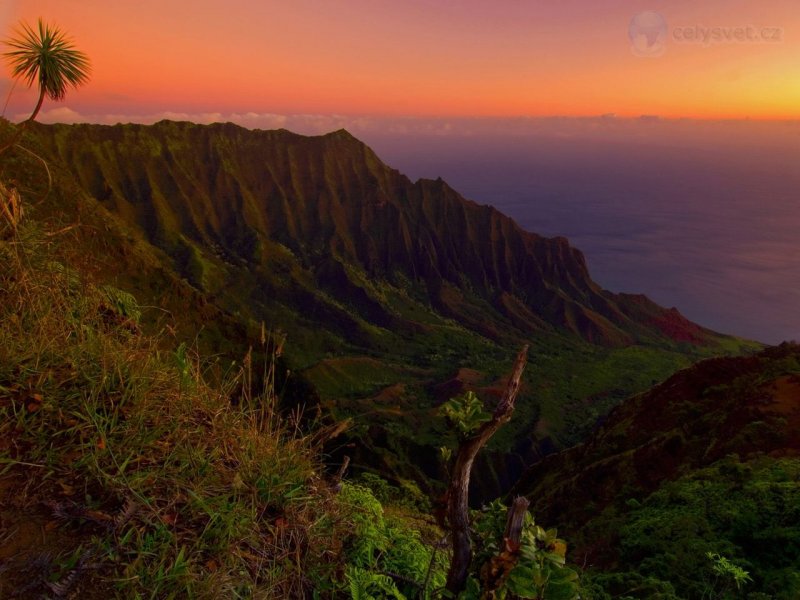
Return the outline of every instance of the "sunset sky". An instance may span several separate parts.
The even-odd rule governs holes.
[[[662,117],[800,119],[800,6],[796,0],[682,0],[678,1],[516,0],[280,0],[1,0],[0,25],[5,39],[21,19],[31,22],[40,16],[62,27],[93,60],[92,82],[71,94],[63,104],[46,103],[41,120],[145,120],[160,115],[182,115],[205,121],[234,116],[243,121],[286,115],[360,115],[387,117],[602,115],[610,112],[621,116],[658,115]],[[631,19],[646,10],[660,13],[668,27],[657,56],[637,56],[628,32]],[[18,84],[4,113],[10,119],[24,118],[35,102],[35,96]],[[4,103],[12,84],[7,66],[3,65],[0,90]],[[718,28],[717,39],[687,41],[704,28]],[[736,39],[736,27],[745,29],[745,39]]]

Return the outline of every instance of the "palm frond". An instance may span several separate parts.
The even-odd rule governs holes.
[[[39,19],[36,29],[22,22],[16,31],[16,35],[4,42],[11,49],[3,54],[12,68],[12,73],[15,78],[21,78],[30,87],[37,83],[41,92],[56,102],[64,98],[69,87],[77,87],[89,80],[90,64],[87,55],[75,48],[72,42],[62,30]]]

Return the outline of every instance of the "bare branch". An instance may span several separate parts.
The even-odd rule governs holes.
[[[344,456],[342,465],[340,467],[334,479],[334,489],[336,492],[340,491],[342,484],[342,480],[350,462],[350,456]]]
[[[447,580],[447,590],[455,595],[464,588],[472,558],[471,540],[469,534],[468,493],[472,465],[477,454],[502,425],[510,420],[514,410],[516,397],[519,390],[521,378],[527,359],[528,345],[525,345],[517,356],[512,373],[503,396],[490,421],[485,422],[474,434],[459,445],[447,493],[447,513],[451,535],[453,554]]]
[[[512,504],[509,508],[507,522],[504,537],[507,546],[515,548],[519,548],[524,522],[524,517],[527,512],[530,503],[528,499],[523,496],[519,496],[514,499]]]

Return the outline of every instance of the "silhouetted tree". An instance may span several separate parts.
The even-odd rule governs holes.
[[[24,122],[10,142],[3,150],[16,143],[25,127],[37,117],[46,96],[55,101],[63,100],[69,87],[78,87],[89,80],[90,62],[86,54],[74,48],[71,40],[57,27],[47,24],[40,17],[37,29],[25,23],[21,23],[14,36],[4,42],[11,49],[3,54],[12,68],[13,77],[23,79],[30,88],[37,83],[39,90],[38,101],[31,116]]]

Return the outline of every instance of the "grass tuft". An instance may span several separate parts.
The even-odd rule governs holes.
[[[18,190],[12,186],[6,184],[0,180],[0,239],[7,236],[13,236],[16,232],[23,217],[22,204]]]

